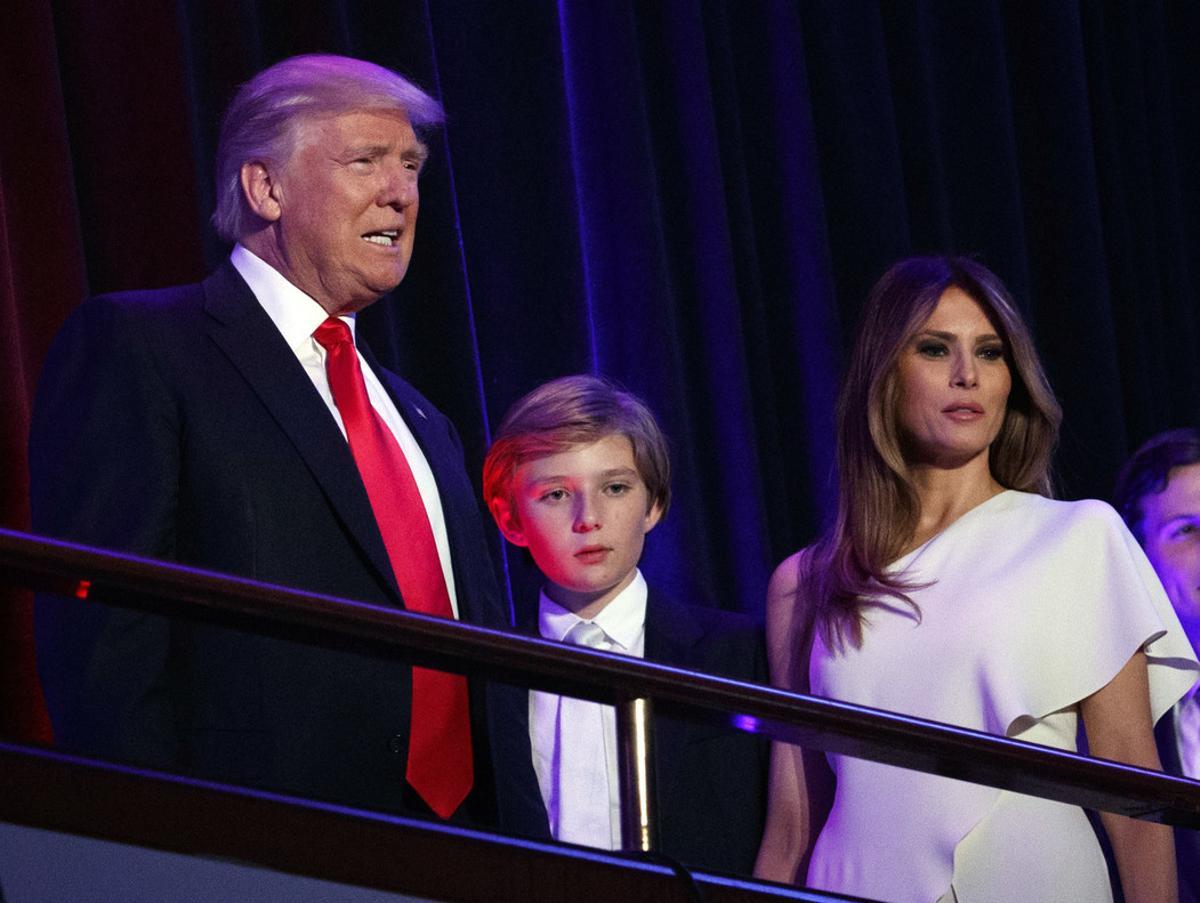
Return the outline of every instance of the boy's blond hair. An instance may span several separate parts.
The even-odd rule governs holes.
[[[670,467],[667,441],[654,416],[641,399],[603,377],[582,374],[558,378],[536,388],[514,404],[501,422],[484,462],[483,475],[483,496],[489,507],[499,498],[516,510],[511,490],[516,469],[524,461],[561,452],[582,444],[589,444],[611,435],[622,435],[630,441],[637,470],[648,491],[649,507],[658,506],[664,516],[670,504]]]

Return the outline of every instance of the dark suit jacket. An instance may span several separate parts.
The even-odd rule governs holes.
[[[660,715],[654,719],[653,741],[661,852],[691,867],[713,871],[749,874],[752,869],[764,823],[769,742],[763,737]],[[645,660],[749,682],[767,683],[765,649],[761,627],[748,617],[710,608],[685,606],[651,589],[647,605],[644,652]]]
[[[1176,828],[1174,832],[1179,880],[1179,903],[1200,903],[1200,831]],[[1160,759],[1165,773],[1185,776],[1177,749],[1173,709],[1160,719],[1155,729],[1155,733]]]
[[[35,406],[29,443],[34,530],[51,535],[387,606],[404,605],[348,444],[292,352],[232,265],[227,262],[202,284],[98,297],[83,303],[70,317],[49,352]],[[377,808],[406,809],[403,793],[411,671],[398,663],[99,606],[45,599],[38,602],[37,631],[40,669],[58,742],[80,749],[227,780]],[[450,540],[460,618],[491,627],[508,626],[458,439],[449,421],[409,385],[384,369],[359,345],[423,449],[437,481]],[[511,725],[524,696],[471,684],[477,782],[466,808],[472,819],[492,824],[499,790],[504,827],[535,834],[544,820],[526,742]],[[506,777],[493,783],[492,760]]]

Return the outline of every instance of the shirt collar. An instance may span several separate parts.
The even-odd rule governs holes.
[[[330,316],[317,302],[290,282],[277,270],[238,242],[230,254],[231,263],[249,286],[254,295],[293,351],[300,349],[311,339],[313,332]],[[355,336],[355,315],[349,314],[339,318],[348,325],[353,340]]]
[[[625,650],[632,649],[644,629],[648,595],[647,584],[639,570],[635,570],[634,580],[604,607],[591,621],[601,627],[610,640]],[[539,598],[539,633],[545,638],[561,641],[573,627],[583,619],[554,602],[542,591]]]
[[[1192,686],[1177,703],[1177,707],[1181,709],[1185,706],[1191,706],[1200,705],[1200,699],[1198,699],[1198,691],[1200,691],[1200,682],[1196,682]]]

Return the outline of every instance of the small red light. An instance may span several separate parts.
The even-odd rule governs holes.
[[[81,600],[87,600],[89,593],[91,584],[89,580],[80,580],[75,589],[74,595]]]

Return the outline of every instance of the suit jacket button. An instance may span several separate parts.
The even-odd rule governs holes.
[[[399,754],[403,752],[406,746],[404,735],[395,735],[389,739],[388,746],[391,752],[395,754]]]

